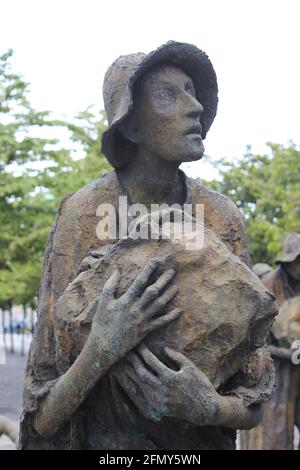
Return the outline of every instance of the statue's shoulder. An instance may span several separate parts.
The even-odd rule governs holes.
[[[66,244],[66,240],[78,239],[82,235],[83,240],[87,238],[86,231],[94,233],[97,222],[96,212],[99,205],[105,203],[109,203],[114,204],[114,200],[118,192],[118,181],[115,172],[112,171],[101,176],[76,192],[67,195],[62,201],[57,212],[55,241]]]
[[[282,304],[285,299],[284,289],[285,283],[285,277],[283,272],[281,268],[279,267],[265,276],[264,276],[262,280],[262,281],[266,288],[274,294],[276,298],[280,306]]]
[[[83,211],[86,213],[90,210],[94,211],[100,203],[106,202],[110,202],[118,191],[118,182],[115,171],[111,171],[104,174],[84,187],[68,196],[65,199],[65,207],[70,210]]]
[[[205,217],[210,218],[208,219],[215,218],[220,222],[227,223],[234,222],[244,223],[244,219],[242,214],[236,205],[227,197],[209,187],[204,185],[198,180],[188,177],[188,183],[192,196],[193,204],[204,204]]]
[[[204,220],[206,225],[217,233],[231,251],[250,267],[252,266],[247,246],[246,231],[243,215],[234,203],[228,198],[209,187],[204,185],[199,181],[192,178],[187,178],[187,183],[193,206],[194,208],[198,204],[203,204],[204,210]]]
[[[51,262],[55,280],[55,290],[60,295],[69,283],[75,276],[82,261],[89,251],[98,247],[101,243],[98,238],[96,230],[99,219],[96,214],[98,206],[103,203],[109,203],[114,204],[114,197],[118,197],[117,190],[117,179],[114,172],[110,172],[93,181],[81,189],[72,194],[66,196],[61,203],[59,207],[55,224],[51,234],[51,242],[48,249],[49,253],[51,252]]]
[[[282,271],[279,267],[277,269],[273,270],[266,274],[263,278],[263,282],[266,286],[266,283],[270,285],[271,284],[272,284],[276,281],[281,281],[283,280],[283,276]]]
[[[73,193],[67,195],[62,201],[59,207],[57,216],[59,225],[69,225],[81,219],[88,219],[96,216],[97,207],[101,204],[106,203],[114,204],[120,190],[118,184],[118,180],[114,170],[101,176],[84,187]]]

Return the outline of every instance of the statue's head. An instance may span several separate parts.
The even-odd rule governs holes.
[[[200,118],[204,108],[197,98],[193,81],[181,68],[170,63],[159,63],[151,68],[136,84],[133,91],[133,109],[120,125],[119,129],[125,138],[136,146],[142,155],[144,150],[167,160],[179,162],[196,160],[202,157],[204,150],[201,133],[202,129]]]
[[[286,236],[283,242],[283,255],[276,259],[276,263],[281,265],[284,270],[293,278],[298,281],[300,281],[300,234],[296,233],[291,233]]]
[[[300,255],[292,262],[283,263],[283,267],[288,274],[295,280],[300,282]]]
[[[218,100],[216,75],[210,61],[205,53],[194,46],[182,43],[170,42],[147,55],[140,53],[119,57],[106,72],[103,89],[104,100],[109,126],[103,134],[102,143],[102,151],[113,166],[117,169],[123,168],[140,152],[146,151],[166,160],[178,162],[197,160],[202,157],[204,150],[203,141],[216,113]]]

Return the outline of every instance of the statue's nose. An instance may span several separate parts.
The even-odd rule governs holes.
[[[191,101],[190,110],[188,113],[188,117],[195,119],[199,119],[201,116],[203,112],[204,108],[202,104],[195,98],[191,96]]]

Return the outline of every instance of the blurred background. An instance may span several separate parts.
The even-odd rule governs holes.
[[[1,0],[0,53],[0,383],[0,414],[17,423],[20,415],[25,362],[36,319],[37,295],[47,237],[60,201],[65,195],[78,189],[110,169],[100,150],[101,135],[107,123],[103,107],[101,88],[106,69],[120,55],[139,51],[149,52],[170,39],[193,43],[208,53],[216,70],[219,86],[219,112],[205,143],[206,153],[203,161],[181,165],[188,175],[197,178],[232,199],[245,215],[249,245],[253,263],[262,261],[272,266],[282,249],[282,239],[288,232],[300,232],[300,177],[299,116],[300,102],[299,23],[300,5],[298,0],[229,0],[143,1],[132,0],[108,2],[96,0]],[[14,448],[13,443],[8,437],[1,436],[0,448]]]

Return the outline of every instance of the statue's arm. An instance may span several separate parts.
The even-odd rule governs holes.
[[[130,352],[127,356],[127,365],[122,364],[122,367],[116,367],[114,372],[117,380],[143,415],[149,419],[158,420],[165,416],[169,416],[185,420],[197,425],[208,425],[219,426],[236,429],[250,429],[258,425],[262,417],[262,404],[246,406],[241,398],[230,396],[224,396],[218,393],[207,377],[188,359],[180,353],[165,347],[165,352],[176,365],[179,370],[174,370],[168,367],[155,356],[143,342],[134,352]]]
[[[173,299],[177,292],[177,286],[169,285],[176,272],[172,269],[164,272],[155,283],[148,287],[149,279],[158,264],[158,260],[152,259],[135,279],[127,291],[116,300],[115,294],[120,278],[120,273],[117,269],[105,284],[98,301],[98,306],[93,320],[90,334],[87,341],[80,354],[67,372],[57,379],[45,397],[41,400],[39,408],[33,419],[33,426],[38,433],[45,437],[55,434],[62,425],[69,420],[74,412],[87,396],[91,389],[111,365],[127,354],[129,350],[133,348],[149,333],[155,329],[163,326],[179,316],[180,310],[176,309],[169,313],[161,316],[156,316],[166,304]]]
[[[95,383],[105,372],[111,364],[108,357],[106,357],[100,344],[93,340],[92,335],[89,338],[82,351],[68,371],[58,379],[45,397],[41,399],[38,410],[33,419],[33,427],[41,436],[48,437],[55,434],[64,422],[68,421],[87,395]]]
[[[272,357],[275,358],[283,359],[289,361],[291,360],[292,356],[294,350],[292,348],[288,349],[283,347],[280,347],[270,344],[268,347]]]
[[[263,404],[257,404],[249,406],[245,406],[241,398],[226,396],[219,395],[218,400],[219,412],[215,419],[213,424],[224,427],[243,430],[247,429],[251,429],[257,426],[261,422],[263,415]]]
[[[230,222],[230,233],[232,252],[237,256],[252,270],[252,264],[248,248],[246,229],[245,221],[242,213],[238,208],[231,200],[227,199],[228,203],[226,209]]]

